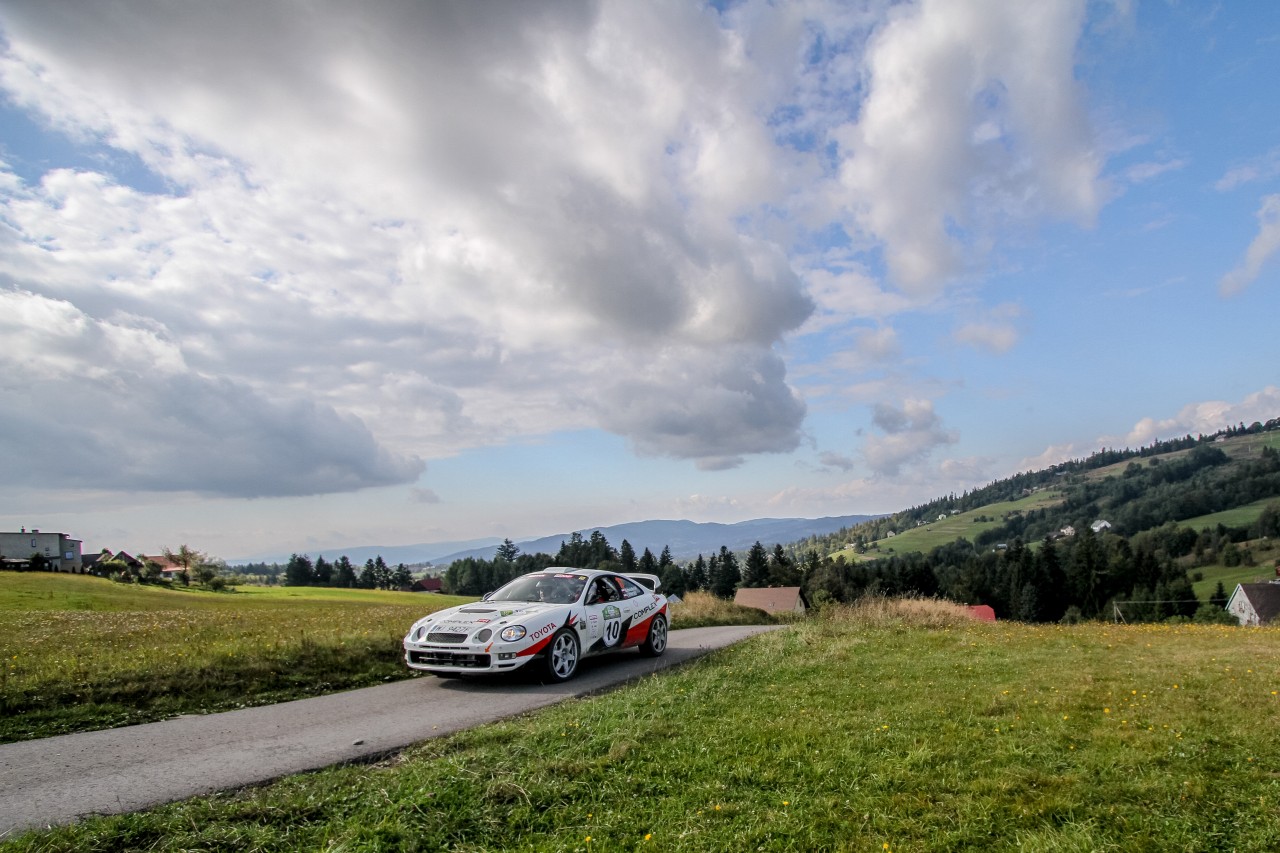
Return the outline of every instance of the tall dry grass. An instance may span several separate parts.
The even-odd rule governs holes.
[[[905,627],[938,628],[952,627],[973,623],[973,618],[966,606],[945,600],[917,597],[903,597],[893,598],[875,595],[867,595],[850,604],[828,604],[818,610],[819,619],[831,622],[854,623],[861,626],[881,628],[900,628]]]
[[[762,610],[740,606],[706,592],[692,592],[684,596],[681,603],[673,605],[668,609],[671,615],[671,628],[677,629],[724,625],[750,625],[773,624],[777,621]]]

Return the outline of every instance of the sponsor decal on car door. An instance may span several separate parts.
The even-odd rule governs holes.
[[[619,607],[614,604],[608,604],[603,607],[601,614],[603,622],[603,639],[605,647],[613,647],[618,645],[622,637],[622,612]]]

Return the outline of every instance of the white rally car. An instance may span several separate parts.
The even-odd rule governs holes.
[[[667,647],[668,623],[667,601],[655,575],[558,568],[522,575],[476,603],[441,610],[415,622],[404,639],[405,661],[410,668],[443,675],[496,673],[515,670],[537,660],[544,676],[552,681],[564,681],[574,676],[582,658],[637,646],[645,656],[660,656]]]

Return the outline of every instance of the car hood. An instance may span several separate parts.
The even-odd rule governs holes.
[[[484,626],[496,627],[520,623],[527,620],[550,616],[567,611],[573,605],[537,602],[500,601],[496,602],[479,602],[440,611],[423,618],[417,624],[430,624],[433,630],[445,632],[469,633]]]

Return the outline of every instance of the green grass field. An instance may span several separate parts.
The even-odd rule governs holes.
[[[1217,525],[1221,524],[1227,527],[1246,528],[1255,523],[1267,505],[1280,503],[1280,498],[1270,497],[1256,502],[1220,512],[1199,516],[1175,523],[1179,526],[1198,531],[1208,528],[1216,529]]]
[[[3,572],[0,581],[0,742],[165,718],[177,714],[220,710],[372,684],[408,675],[400,659],[400,641],[407,627],[420,615],[467,599],[362,590],[244,587],[230,594],[123,584],[89,576]]]
[[[0,576],[0,743],[274,702],[375,684],[411,676],[402,659],[401,639],[411,624],[426,613],[475,599],[425,594],[341,589],[240,586],[233,594],[121,584],[100,578],[62,574],[2,572]],[[672,613],[672,628],[722,624],[755,624],[772,621],[762,613],[696,594]]]
[[[568,702],[530,716],[427,742],[380,764],[337,768],[126,816],[89,819],[74,827],[29,834],[3,846],[12,851],[237,850],[609,851],[1135,851],[1274,850],[1280,818],[1280,630],[1214,626],[1036,626],[969,622],[950,606],[915,602],[836,610],[611,693]]]
[[[876,547],[859,556],[850,548],[833,553],[831,557],[841,556],[850,561],[916,552],[927,553],[936,547],[948,544],[959,538],[965,538],[972,541],[977,534],[1004,524],[1004,516],[1011,512],[1025,512],[1057,504],[1063,499],[1059,492],[1046,490],[1015,501],[994,503],[977,510],[959,513],[941,521],[933,521],[925,525],[898,532],[894,537],[877,540]],[[976,521],[980,517],[987,517],[990,521]]]

